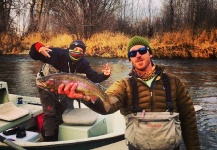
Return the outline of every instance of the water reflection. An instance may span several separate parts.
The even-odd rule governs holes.
[[[205,150],[207,149],[212,150],[217,149],[217,141],[216,143],[217,137],[217,127],[216,129],[217,123],[217,97],[208,97],[206,98],[199,98],[198,100],[199,104],[203,107],[203,110],[199,113],[197,113],[197,118],[200,140],[202,144],[202,148]]]

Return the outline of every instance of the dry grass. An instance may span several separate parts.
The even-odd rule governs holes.
[[[217,30],[215,29],[214,29],[209,32],[205,31],[204,30],[201,34],[197,33],[199,34],[193,36],[192,31],[188,30],[176,32],[169,33],[165,33],[162,35],[156,35],[155,38],[151,39],[151,44],[154,51],[154,56],[157,57],[168,57],[175,58],[173,57],[198,58],[217,58],[217,48],[216,50],[217,44]]]
[[[59,47],[64,48],[68,47],[73,40],[73,38],[76,36],[72,35],[66,34],[57,35],[53,33],[31,33],[33,34],[29,34],[27,37],[26,36],[22,42],[24,46],[25,45],[26,45],[26,49],[29,49],[32,44],[38,42],[40,42],[48,46],[55,47]]]
[[[17,51],[17,47],[20,47],[21,43],[20,45],[20,38],[17,36],[9,33],[5,34],[4,33],[0,34],[0,54],[11,53],[15,53]]]
[[[186,44],[192,45],[199,46],[202,48],[206,48],[217,44],[217,31],[216,29],[212,29],[208,34],[208,32],[204,30],[201,34],[196,35],[193,37],[192,31],[188,30],[182,31],[165,33],[162,35],[157,34],[156,33],[155,38],[154,37],[151,41],[152,46],[174,46]]]
[[[154,55],[157,57],[202,57],[206,58],[213,57],[217,57],[217,49],[216,51],[217,43],[217,30],[214,29],[209,32],[204,31],[200,34],[193,36],[192,31],[190,30],[186,30],[177,32],[173,32],[165,33],[161,35],[157,33],[152,39],[148,39],[154,51]],[[41,42],[47,46],[56,47],[67,48],[76,37],[75,35],[64,34],[44,33],[33,33],[35,34],[30,34],[22,39],[19,44],[16,44],[19,38],[13,38],[16,36],[10,35],[1,35],[1,47],[3,48],[0,53],[22,53],[23,51],[27,52],[32,44],[36,42]],[[131,38],[121,33],[114,33],[105,31],[105,32],[93,35],[90,39],[86,40],[82,39],[87,46],[86,55],[90,56],[111,57],[127,57],[126,48],[127,42]],[[9,47],[12,45],[19,46],[14,48]],[[10,48],[14,50],[7,50]]]
[[[112,57],[126,57],[126,51],[125,53],[126,45],[126,44],[129,39],[128,37],[123,34],[119,33],[104,32],[102,33],[93,35],[90,39],[86,41],[87,48],[87,52],[86,53],[91,56],[95,56]]]
[[[156,33],[155,38],[152,39],[151,42],[153,46],[158,46],[173,45],[173,46],[183,44],[183,43],[192,44],[193,42],[191,36],[192,38],[192,35],[190,31],[188,30],[181,32],[173,32],[165,33],[162,35],[157,34]]]
[[[123,34],[119,33],[104,32],[102,33],[93,35],[90,39],[86,40],[82,39],[86,45],[87,46],[86,55],[92,56],[111,57],[126,57],[125,48],[126,50],[126,44],[129,39],[128,37]],[[39,33],[34,33],[36,34],[31,34],[24,38],[23,42],[21,42],[25,45],[26,49],[29,49],[32,44],[39,41],[40,42],[47,46],[55,47],[68,48],[72,41],[76,39],[74,35],[65,34],[59,35],[52,34],[52,33],[44,35]]]

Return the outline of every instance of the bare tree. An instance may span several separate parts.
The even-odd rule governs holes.
[[[43,0],[32,0],[30,4],[30,14],[29,25],[28,32],[37,32],[39,29],[40,22],[43,6]]]
[[[43,16],[39,18],[41,18],[40,21],[41,19],[40,24],[39,31],[50,31],[48,30],[53,28],[50,28],[49,23],[50,25],[50,16],[51,10],[52,4],[51,6],[52,2],[54,3],[56,3],[51,0],[45,0],[43,4],[43,6],[42,11],[43,9],[41,16]]]
[[[11,8],[13,3],[12,2],[14,1],[10,0],[1,0],[0,3],[0,33],[5,32],[7,32],[10,28],[10,18]]]
[[[64,1],[58,0],[57,5],[52,8],[61,18],[58,19],[59,23],[61,22],[63,27],[64,25],[70,32],[74,32],[77,34],[78,38],[88,38],[94,33],[99,32],[103,30],[113,26],[114,25],[115,17],[114,13],[116,9],[117,11],[119,1],[117,0],[66,0]]]
[[[153,31],[152,18],[152,14],[151,10],[152,6],[152,0],[149,0],[148,6],[149,6],[148,12],[149,10],[149,15],[148,28],[148,37],[152,37],[153,35]]]
[[[0,33],[3,32],[14,31],[18,33],[23,32],[42,32],[51,31],[57,33],[62,33],[69,32],[77,35],[77,38],[90,38],[92,34],[106,30],[122,32],[133,35],[133,34],[148,35],[150,38],[155,32],[181,30],[187,28],[192,29],[194,36],[198,31],[206,29],[208,31],[210,31],[217,26],[217,13],[216,0],[164,0],[161,15],[157,16],[153,16],[154,5],[152,5],[152,0],[146,1],[146,9],[140,9],[144,1],[138,0],[12,0],[0,0]]]
[[[128,34],[132,32],[131,29],[132,29],[131,20],[131,19],[127,13],[128,13],[128,4],[127,0],[120,0],[118,6],[119,6],[116,12],[117,21],[116,24],[115,29],[114,27],[113,31],[123,32],[122,33]]]
[[[174,27],[174,14],[175,16],[174,11],[175,8],[174,3],[175,5],[174,1],[176,0],[165,0],[164,2],[163,15],[162,13],[163,17],[163,27],[165,31],[173,31]]]

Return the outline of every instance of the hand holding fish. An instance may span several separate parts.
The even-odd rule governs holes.
[[[81,99],[79,98],[84,98],[84,94],[80,93],[76,93],[75,90],[78,85],[77,83],[72,83],[74,82],[67,84],[66,86],[63,84],[61,84],[58,88],[58,94],[64,94],[68,96],[70,98],[79,99],[77,98]]]
[[[85,101],[90,101],[90,99],[93,103],[98,98],[103,101],[108,101],[108,97],[102,89],[97,86],[89,80],[82,76],[74,74],[68,73],[58,73],[50,75],[41,77],[42,78],[37,78],[36,83],[38,87],[43,89],[48,90],[51,92],[54,92],[60,94],[64,94],[68,96],[69,98],[73,98],[77,99],[80,98],[84,100]]]
[[[104,74],[104,75],[109,76],[110,76],[111,72],[111,70],[108,63],[107,62],[106,67],[104,70],[102,70]]]
[[[50,56],[48,52],[51,52],[53,50],[49,49],[49,46],[42,46],[41,48],[40,46],[39,53],[40,53],[46,57],[49,57],[50,59]]]
[[[69,98],[76,99],[83,99],[85,101],[90,101],[90,100],[94,103],[97,98],[98,97],[93,96],[95,97],[91,96],[92,97],[88,96],[87,96],[82,93],[76,93],[76,91],[75,91],[78,85],[77,83],[72,83],[74,82],[67,84],[66,86],[63,84],[61,84],[58,88],[58,94],[64,94],[68,96]]]

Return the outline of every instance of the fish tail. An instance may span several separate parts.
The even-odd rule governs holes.
[[[104,102],[103,104],[106,111],[106,112],[110,112],[108,111],[111,109],[112,105],[111,106],[108,102]]]

